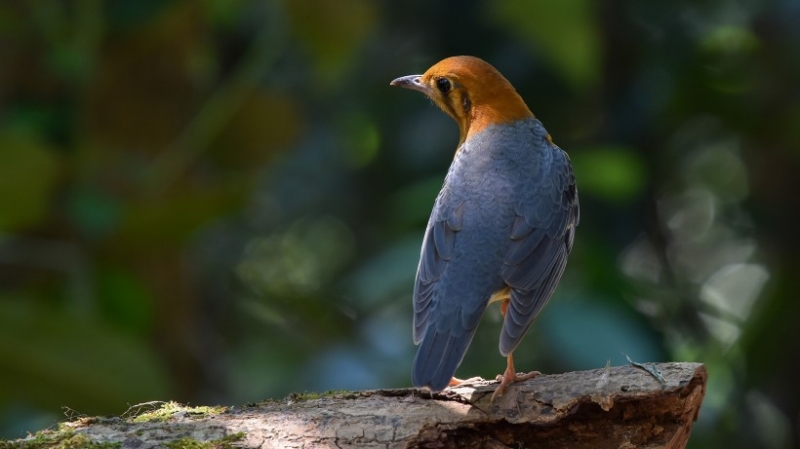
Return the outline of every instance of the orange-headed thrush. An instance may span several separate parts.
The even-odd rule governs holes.
[[[414,316],[413,339],[419,346],[413,365],[413,385],[439,391],[460,381],[453,377],[465,354],[487,305],[499,300],[504,318],[499,345],[500,354],[507,357],[507,367],[495,394],[501,394],[509,383],[539,374],[518,375],[514,367],[512,353],[538,314],[549,300],[565,268],[579,218],[578,192],[568,155],[559,148],[510,83],[491,65],[476,57],[458,56],[442,60],[420,75],[405,76],[392,81],[390,85],[421,91],[457,122],[460,129],[460,141],[441,190],[437,197],[424,235],[413,295]]]

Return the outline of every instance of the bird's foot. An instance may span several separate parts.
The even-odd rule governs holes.
[[[461,386],[466,384],[470,384],[476,382],[482,381],[485,380],[480,377],[476,376],[477,377],[473,377],[466,379],[460,379],[453,377],[450,381],[448,385],[448,387],[452,387]]]
[[[507,368],[504,374],[501,375],[497,375],[496,380],[500,382],[500,384],[492,395],[492,402],[497,397],[502,396],[507,386],[512,383],[527,380],[542,374],[538,371],[534,371],[526,373],[517,373],[513,370]]]

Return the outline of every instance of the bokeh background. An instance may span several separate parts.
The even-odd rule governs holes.
[[[412,356],[410,295],[423,229],[457,142],[457,126],[419,94],[388,87],[394,77],[421,72],[447,55],[472,54],[490,61],[511,81],[574,163],[583,211],[574,251],[558,292],[516,353],[519,369],[558,372],[626,363],[623,353],[638,361],[702,361],[711,372],[707,395],[690,444],[695,448],[787,448],[800,446],[800,219],[800,3],[793,0],[650,0],[423,1],[321,0],[287,1],[145,0],[3,1],[0,5],[0,438],[16,438],[76,414],[123,414],[129,405],[152,400],[175,400],[193,404],[243,404],[294,392],[408,386]],[[500,313],[495,307],[486,316],[459,375],[492,377],[505,367],[497,349]]]

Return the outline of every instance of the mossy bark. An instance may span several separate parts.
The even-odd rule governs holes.
[[[707,374],[704,365],[695,363],[667,363],[651,365],[664,379],[633,365],[545,376],[512,385],[501,398],[490,399],[498,383],[485,381],[464,385],[435,394],[411,389],[398,389],[335,393],[317,396],[290,396],[284,400],[222,410],[215,409],[216,413],[197,413],[174,406],[170,416],[148,421],[135,417],[84,419],[63,426],[66,430],[86,437],[90,442],[135,448],[163,447],[179,441],[196,441],[205,447],[228,446],[255,448],[399,448],[403,447],[438,448],[528,447],[547,448],[649,448],[677,449],[685,447],[705,393]],[[10,445],[24,441],[4,442]]]

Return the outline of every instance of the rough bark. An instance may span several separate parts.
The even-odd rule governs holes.
[[[490,400],[497,382],[481,381],[436,394],[412,389],[396,389],[330,394],[315,398],[290,397],[280,401],[228,408],[220,413],[195,415],[190,411],[176,412],[161,422],[134,422],[134,418],[85,419],[69,424],[71,429],[93,442],[122,443],[122,447],[149,448],[178,440],[212,442],[217,446],[259,448],[393,448],[406,447],[439,448],[604,448],[684,448],[705,393],[707,374],[704,365],[693,363],[666,363],[650,365],[663,375],[663,381],[651,373],[632,365],[553,375],[544,375],[511,386],[502,397]]]

